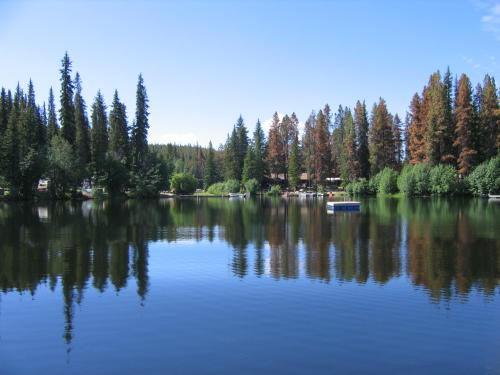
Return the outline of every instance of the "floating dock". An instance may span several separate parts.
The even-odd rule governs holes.
[[[350,201],[329,201],[331,202],[327,202],[327,208],[336,211],[359,211],[360,209],[361,204],[360,202]]]

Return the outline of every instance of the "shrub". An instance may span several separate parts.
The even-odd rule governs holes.
[[[251,195],[255,195],[257,192],[260,186],[259,182],[254,178],[252,178],[245,183],[245,188],[248,194]]]
[[[361,178],[359,181],[350,183],[346,186],[346,191],[351,195],[369,195],[374,193],[371,191],[369,181],[365,178]]]
[[[426,195],[430,193],[430,168],[426,163],[421,163],[412,166],[408,165],[404,167],[398,179],[398,187],[401,193],[407,196],[421,196]]]
[[[208,193],[214,195],[224,195],[228,193],[225,190],[225,184],[222,182],[211,184],[207,190]]]
[[[269,193],[271,195],[276,196],[280,195],[281,191],[281,189],[279,185],[273,185],[270,190]]]
[[[225,187],[227,192],[230,193],[236,193],[240,191],[240,182],[234,179],[230,179],[225,182]]]
[[[196,178],[192,174],[188,173],[175,173],[172,177],[170,182],[171,190],[178,194],[192,194],[196,190],[197,182]]]
[[[318,193],[322,194],[326,192],[326,190],[324,186],[322,185],[318,185],[317,188],[317,193]]]
[[[450,165],[438,165],[430,169],[429,180],[431,194],[442,195],[451,195],[456,194],[459,190],[459,183],[458,176],[454,167]]]
[[[477,166],[467,178],[466,181],[470,192],[475,195],[497,194],[500,193],[500,156],[498,156]]]
[[[398,176],[397,172],[390,168],[385,167],[378,175],[380,176],[379,179],[377,192],[383,194],[390,194],[398,192],[397,183]]]
[[[369,180],[369,188],[372,194],[376,194],[377,193],[379,189],[379,185],[381,176],[381,172],[378,173]]]

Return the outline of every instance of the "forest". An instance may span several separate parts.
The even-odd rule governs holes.
[[[34,86],[30,79],[26,92],[19,85],[13,90],[2,88],[0,94],[0,193],[12,199],[28,199],[44,195],[56,199],[79,198],[84,190],[102,191],[108,196],[153,197],[166,190],[179,194],[192,194],[197,188],[216,195],[240,191],[252,193],[273,187],[274,191],[304,188],[327,189],[333,178],[339,178],[341,187],[353,194],[401,193],[407,195],[493,194],[500,192],[500,118],[499,93],[494,78],[488,75],[473,88],[468,75],[453,76],[448,68],[443,76],[439,71],[432,74],[420,93],[415,93],[403,120],[399,114],[391,114],[384,99],[380,98],[369,111],[365,102],[360,100],[352,108],[340,105],[335,112],[327,104],[317,111],[312,111],[302,127],[295,113],[282,115],[275,112],[267,135],[258,119],[251,135],[241,115],[237,120],[224,143],[215,148],[210,141],[208,148],[197,145],[148,145],[149,103],[143,76],[139,75],[137,83],[135,117],[129,122],[126,108],[116,90],[109,109],[101,93],[97,93],[88,113],[82,94],[82,80],[78,73],[72,74],[72,62],[66,52],[61,62],[59,104],[57,110],[52,87],[45,103],[36,103]],[[47,192],[40,192],[39,180],[47,180]]]

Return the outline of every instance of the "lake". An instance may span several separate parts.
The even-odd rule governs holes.
[[[0,203],[0,371],[1,375],[46,374],[473,374],[500,374],[500,204],[483,199],[363,199],[360,212],[327,212],[325,199],[181,199],[39,203]]]

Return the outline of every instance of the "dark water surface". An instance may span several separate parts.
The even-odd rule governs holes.
[[[500,374],[500,205],[485,200],[387,199],[364,199],[361,212],[327,213],[324,200],[233,200],[225,199],[95,202],[44,204],[0,202],[0,374],[343,374]]]

